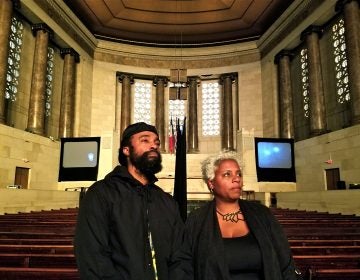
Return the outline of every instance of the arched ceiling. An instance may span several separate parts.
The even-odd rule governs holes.
[[[217,45],[254,40],[258,39],[290,5],[295,0],[63,0],[66,4],[95,36],[100,39],[143,45],[160,46],[189,46],[193,47]]]

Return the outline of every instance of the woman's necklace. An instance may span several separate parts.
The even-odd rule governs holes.
[[[238,211],[230,213],[223,214],[221,213],[216,209],[216,212],[221,216],[224,221],[228,221],[230,222],[237,223],[239,221],[244,221],[244,219],[238,216],[243,213],[242,212],[240,209]]]

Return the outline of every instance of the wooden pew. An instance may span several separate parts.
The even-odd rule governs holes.
[[[311,268],[305,275],[307,276],[305,276],[307,280],[359,280],[360,278],[360,268],[354,269],[341,268],[329,269],[321,269]]]
[[[317,240],[332,239],[355,240],[359,240],[360,238],[360,232],[352,232],[346,229],[342,232],[340,227],[340,230],[334,231],[328,228],[320,229],[309,229],[309,228],[301,230],[295,229],[284,228],[284,231],[287,236],[289,240],[294,239],[306,239],[311,240],[309,239]]]
[[[290,209],[286,208],[280,208],[270,207],[271,210],[275,216],[292,216],[290,217],[298,216],[302,217],[303,216],[309,217],[314,216],[318,217],[321,216],[330,217],[351,218],[359,219],[360,217],[353,214],[330,213],[326,212],[321,212],[309,210]]]
[[[285,231],[285,232],[293,234],[300,233],[305,233],[309,234],[314,233],[325,234],[340,234],[345,233],[360,234],[360,225],[356,227],[357,226],[352,226],[344,227],[346,226],[338,227],[315,225],[311,226],[309,225],[302,227],[303,226],[291,225],[282,225]]]
[[[317,228],[321,227],[338,228],[338,227],[345,228],[359,228],[360,226],[360,221],[352,222],[354,221],[337,221],[325,220],[319,221],[313,220],[309,220],[295,221],[297,220],[290,221],[286,220],[288,221],[279,221],[283,227],[291,228],[312,227]]]
[[[314,216],[304,214],[300,215],[295,215],[283,216],[279,216],[278,215],[277,220],[282,221],[291,221],[296,220],[300,221],[304,219],[308,220],[309,221],[320,221],[324,220],[324,221],[328,220],[337,221],[348,221],[355,222],[355,223],[360,221],[360,217],[356,216],[352,217],[342,216],[334,216],[327,214],[328,215]]]
[[[73,237],[53,238],[35,238],[37,239],[29,238],[7,238],[3,237],[5,238],[0,238],[0,244],[4,245],[8,244],[11,245],[72,245],[73,243]]]
[[[16,214],[8,214],[0,216],[0,280],[7,280],[22,279],[29,280],[79,280],[79,274],[76,267],[76,263],[73,251],[73,241],[78,209],[65,211],[46,211]]]
[[[5,280],[80,280],[79,274],[77,269],[73,268],[35,268],[13,267],[0,267],[0,279]]]
[[[44,222],[44,223],[22,224],[6,224],[0,225],[1,231],[14,232],[27,232],[31,231],[34,232],[45,232],[64,233],[69,233],[73,234],[75,230],[75,226],[74,224],[66,223],[53,223],[49,222],[49,223]]]
[[[43,231],[45,232],[37,231],[33,231],[30,229],[27,231],[23,231],[19,232],[13,231],[0,231],[0,239],[3,238],[18,238],[23,239],[21,238],[30,239],[50,239],[69,238],[73,238],[74,234],[73,232],[65,232]]]
[[[56,218],[48,217],[46,218],[20,218],[22,219],[14,218],[4,218],[0,219],[0,224],[1,226],[6,225],[14,225],[39,224],[43,224],[47,223],[56,225],[67,224],[75,226],[77,221],[69,218]]]
[[[73,213],[67,212],[63,213],[59,212],[53,212],[49,211],[47,212],[27,213],[7,214],[5,214],[0,216],[0,221],[3,220],[9,220],[16,219],[14,220],[25,219],[30,219],[39,220],[43,219],[45,220],[51,217],[51,219],[56,220],[60,220],[64,219],[71,220],[76,220],[77,218],[77,213]]]
[[[337,245],[335,246],[291,246],[291,250],[294,256],[295,255],[328,255],[343,254],[348,255],[352,254],[356,255],[360,255],[360,246],[347,246]]]
[[[288,240],[290,245],[291,246],[360,246],[360,240],[356,239],[290,239]]]
[[[73,249],[73,245],[40,245],[38,244],[26,245],[0,244],[0,252],[3,253],[15,253],[36,254],[72,254],[74,253]]]
[[[44,211],[31,213],[13,214],[0,216],[0,279],[15,279],[62,280],[69,279],[78,280],[75,258],[72,252],[72,242],[76,223],[77,209],[65,211]],[[280,210],[275,210],[275,212],[287,235],[293,252],[295,263],[303,273],[307,271],[312,273],[313,279],[329,280],[356,279],[360,278],[346,278],[358,274],[360,255],[359,249],[360,243],[360,218],[353,215],[347,215],[320,213],[314,211]],[[60,226],[61,230],[56,229]]]
[[[303,273],[310,268],[323,269],[334,268],[332,269],[338,268],[342,268],[355,269],[359,268],[360,258],[360,254],[335,254],[333,255],[294,255],[293,257],[296,265]]]
[[[4,214],[0,216],[0,220],[5,219],[27,219],[32,218],[36,219],[37,218],[41,218],[54,217],[55,219],[59,219],[63,218],[68,219],[76,219],[77,215],[77,213],[66,212],[62,213],[63,212],[58,212],[46,211],[48,212],[44,212],[24,213],[18,213],[8,214]]]
[[[29,228],[27,229],[22,229],[18,231],[20,232],[16,232],[16,230],[12,231],[0,232],[0,239],[5,238],[15,238],[42,239],[46,238],[50,239],[51,238],[55,239],[64,238],[69,238],[74,236],[74,230],[58,229],[57,231],[56,228],[52,229],[51,229]]]
[[[23,267],[46,268],[76,268],[76,263],[75,258],[73,254],[43,254],[21,253],[0,253],[0,267]]]

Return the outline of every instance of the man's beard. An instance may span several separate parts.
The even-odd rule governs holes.
[[[149,152],[145,152],[140,156],[138,156],[134,151],[134,147],[130,145],[130,161],[134,166],[138,170],[145,175],[153,175],[161,171],[162,169],[162,163],[161,165],[162,160],[161,155],[158,151],[154,150],[148,151]],[[157,155],[157,157],[149,157],[149,154],[155,152]]]

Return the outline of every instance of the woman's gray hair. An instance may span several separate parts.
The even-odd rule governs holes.
[[[222,161],[227,160],[232,160],[236,161],[241,167],[239,156],[236,152],[232,152],[226,151],[228,152],[221,152],[217,154],[207,157],[206,159],[201,162],[201,169],[203,182],[204,181],[207,185],[209,180],[213,180],[215,176],[215,172],[218,167]]]

